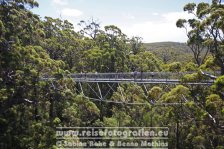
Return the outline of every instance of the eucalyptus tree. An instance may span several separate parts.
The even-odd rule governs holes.
[[[192,52],[194,57],[194,59],[196,63],[198,66],[202,65],[207,56],[209,52],[209,48],[206,48],[206,46],[204,43],[205,39],[204,38],[204,33],[199,28],[200,23],[198,20],[194,19],[184,20],[186,19],[179,19],[176,24],[178,28],[183,28],[187,31],[186,32],[188,39],[187,44]],[[195,5],[196,4],[189,4],[185,6],[184,9],[185,10],[189,7],[191,7]],[[188,26],[189,26],[191,30],[189,30]],[[192,10],[191,12],[193,13]]]
[[[224,17],[224,6],[221,0],[213,0],[211,4],[202,2],[197,5],[193,3],[189,3],[184,7],[184,11],[186,11],[189,13],[194,14],[195,18],[187,20],[181,19],[177,21],[177,27],[186,28],[186,24],[190,24],[191,30],[187,32],[189,40],[188,42],[191,47],[194,54],[194,56],[198,64],[202,64],[204,62],[206,55],[207,57],[208,49],[214,57],[215,59],[216,64],[220,67],[221,73],[222,74],[224,74],[224,55],[223,51],[224,37],[223,23]],[[205,55],[204,56],[200,56],[204,48],[205,50]]]
[[[94,41],[99,33],[100,35],[101,29],[100,30],[100,25],[99,21],[93,19],[93,18],[90,20],[86,20],[88,21],[81,20],[78,24],[81,28],[81,30],[79,32],[81,35],[89,37],[93,39]]]
[[[155,71],[160,71],[162,70],[161,66],[162,64],[161,60],[157,58],[154,54],[148,51],[144,51],[146,52],[141,52],[135,55],[134,54],[130,54],[130,59],[131,67],[135,69],[135,70],[140,72]]]
[[[140,37],[133,37],[130,39],[130,43],[131,51],[133,54],[137,54],[137,53],[145,51],[144,50],[144,49],[142,41],[143,39]]]

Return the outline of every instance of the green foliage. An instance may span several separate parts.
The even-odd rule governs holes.
[[[192,62],[190,62],[186,64],[182,69],[182,71],[193,72],[193,71],[197,71],[198,66],[194,63]]]
[[[154,43],[144,43],[143,46],[145,47],[146,51],[149,51],[156,55],[156,57],[157,57],[162,60],[164,64],[175,62],[187,62],[185,63],[191,62],[193,58],[192,53],[192,52],[189,47],[188,47],[186,43],[170,42],[158,42]]]
[[[222,1],[214,0],[211,4],[202,2],[198,4],[190,3],[186,5],[185,4],[184,10],[195,15],[195,18],[191,19],[187,21],[181,19],[177,21],[177,27],[185,28],[188,38],[188,43],[191,49],[194,54],[194,58],[197,63],[199,66],[204,63],[204,61],[206,58],[209,52],[214,56],[214,60],[216,65],[219,66],[220,70],[221,70],[221,74],[224,74],[224,65],[223,60],[222,58],[224,54],[223,51],[223,46],[222,46],[224,41],[223,38],[223,23],[224,9],[222,3]],[[189,28],[187,27],[187,23],[191,27]],[[196,14],[195,12],[196,9]]]
[[[206,99],[206,110],[210,112],[209,113],[213,114],[213,115],[217,114],[221,112],[221,109],[219,108],[221,104],[222,106],[223,102],[219,95],[215,94],[213,94],[209,95]]]
[[[194,138],[192,143],[193,143],[195,148],[204,148],[204,145],[203,145],[205,141],[205,138],[201,136],[197,136]]]
[[[218,70],[218,67],[216,63],[215,64],[215,60],[214,57],[210,56],[208,56],[208,57],[205,61],[205,63],[200,66],[200,69],[207,71],[214,71]]]
[[[176,26],[185,28],[187,22],[193,30],[188,34],[190,38],[188,44],[204,46],[211,50],[211,54],[203,60],[198,69],[197,62],[192,62],[193,56],[190,55],[190,51],[186,44],[169,42],[165,43],[143,44],[140,37],[128,38],[116,25],[105,26],[103,30],[96,21],[92,20],[88,22],[80,21],[81,31],[75,33],[73,25],[69,21],[47,17],[42,21],[38,15],[32,13],[29,9],[39,5],[35,0],[19,0],[9,1],[0,1],[0,129],[0,145],[18,149],[31,148],[40,149],[47,148],[56,148],[56,140],[55,127],[67,127],[71,126],[80,127],[125,127],[168,126],[170,131],[169,142],[170,148],[175,148],[176,126],[178,121],[180,129],[179,134],[183,146],[187,148],[221,148],[224,139],[220,132],[221,120],[224,114],[223,101],[224,77],[220,76],[215,81],[214,85],[210,88],[198,86],[184,86],[185,82],[200,81],[205,79],[200,72],[186,75],[182,78],[183,84],[172,87],[161,85],[156,86],[149,84],[142,86],[135,83],[118,85],[111,95],[108,91],[107,97],[113,103],[105,103],[101,101],[94,101],[82,93],[77,92],[78,85],[70,76],[70,72],[99,72],[164,71],[174,72],[185,71],[199,71],[199,68],[208,71],[216,71],[218,67],[222,67],[223,41],[214,39],[211,35],[205,38],[204,32],[210,27],[221,31],[223,27],[223,9],[216,0],[210,5],[202,2],[197,5],[192,3],[185,6],[184,10],[192,13],[196,12],[197,18],[188,20],[179,20]],[[102,94],[106,93],[108,86],[102,84]],[[83,90],[87,90],[89,95],[94,94],[83,85]],[[155,106],[157,103],[165,106]],[[171,106],[166,106],[173,103],[178,103]],[[51,79],[44,80],[45,76]]]
[[[203,75],[202,77],[201,73],[198,72],[198,73],[187,74],[182,77],[181,80],[184,82],[198,82],[203,79]]]
[[[124,86],[120,86],[117,88],[117,92],[114,92],[112,97],[111,98],[112,100],[117,101],[128,102],[133,103],[137,102],[135,103],[142,103],[140,102],[144,101],[145,97],[144,92],[142,88],[136,84],[129,84],[131,85]]]
[[[218,77],[215,81],[214,85],[212,87],[213,91],[217,92],[218,93],[223,96],[224,88],[224,76],[219,76],[221,77]]]
[[[161,63],[162,63],[158,58],[157,59],[155,55],[150,52],[146,51],[147,52],[141,52],[135,55],[134,54],[130,55],[130,60],[132,63],[132,67],[136,70],[144,72],[151,71],[160,71],[161,69]]]
[[[149,91],[148,95],[149,93],[149,98],[152,98],[154,100],[159,100],[162,95],[163,90],[161,90],[163,89],[157,86],[155,86]]]
[[[180,28],[185,27],[184,25],[187,21],[184,19],[180,19],[176,22],[176,26]]]
[[[106,127],[117,127],[118,126],[118,122],[117,119],[112,117],[113,118],[107,118],[105,116],[103,120]]]
[[[164,94],[161,99],[164,101],[169,102],[180,102],[182,100],[183,96],[184,94],[184,96],[188,96],[190,92],[188,88],[181,85],[179,85],[177,86],[168,93]]]
[[[196,5],[195,3],[189,3],[184,6],[184,11],[188,11],[188,13],[192,13],[195,9]]]
[[[174,62],[172,63],[163,65],[164,68],[162,68],[166,71],[171,72],[179,72],[181,69],[181,63],[179,62]]]

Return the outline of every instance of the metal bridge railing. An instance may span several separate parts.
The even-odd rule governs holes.
[[[127,72],[125,73],[75,73],[71,74],[71,77],[74,78],[92,78],[90,79],[97,78],[102,78],[112,79],[110,78],[117,79],[132,79],[130,78],[139,79],[181,79],[184,75],[189,74],[196,73],[194,72],[176,72],[178,73],[170,72]]]
[[[74,78],[105,78],[109,79],[111,78],[116,79],[114,78],[121,79],[128,79],[132,78],[139,79],[153,79],[151,78],[158,79],[170,79],[179,78],[183,76],[184,74],[188,74],[186,73],[180,73],[162,72],[129,72],[127,73],[77,73],[71,74],[71,77]]]

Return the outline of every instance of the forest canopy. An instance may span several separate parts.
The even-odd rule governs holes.
[[[181,19],[177,20],[176,26],[186,30],[188,39],[187,44],[181,43],[169,46],[160,44],[156,46],[143,43],[141,37],[129,37],[123,33],[121,29],[113,24],[102,27],[94,20],[80,20],[81,30],[75,32],[73,24],[68,21],[47,16],[43,20],[30,10],[35,7],[41,7],[36,0],[0,0],[0,148],[17,149],[41,149],[56,148],[56,127],[151,127],[169,127],[169,148],[205,148],[220,149],[224,148],[224,38],[224,6],[221,1],[215,0],[210,3],[202,2],[198,4],[190,3],[185,5],[184,10],[196,16],[190,20]],[[107,94],[107,100],[114,101],[110,103],[95,101],[88,97],[97,97],[85,85],[83,89],[89,94],[85,95],[77,91],[79,84],[72,79],[71,73],[110,73],[135,72],[153,72],[182,73],[191,72],[179,78],[182,82],[178,85],[147,84],[146,89],[136,83],[124,84],[117,86],[113,93],[107,93],[108,86],[99,83],[103,94]],[[189,86],[185,82],[197,82],[214,79],[212,86],[201,85]],[[154,103],[181,103],[181,106],[154,106]],[[127,105],[126,102],[139,103],[146,103],[143,105]],[[203,72],[214,75],[215,79],[207,76]],[[41,80],[44,76],[56,79]],[[96,84],[91,88],[99,88]],[[120,105],[114,102],[122,102]]]

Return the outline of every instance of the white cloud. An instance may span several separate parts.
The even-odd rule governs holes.
[[[82,28],[78,25],[77,25],[79,22],[80,21],[76,22],[78,21],[73,18],[64,18],[67,20],[71,23],[72,23],[75,31],[80,31],[81,29]]]
[[[189,19],[195,16],[193,14],[189,14],[185,12],[171,12],[169,13],[160,15],[167,21],[172,22],[176,21],[175,22],[179,19],[181,18],[185,19]]]
[[[56,5],[67,5],[68,3],[68,1],[66,0],[52,0],[52,3]]]
[[[156,12],[153,12],[152,15],[154,16],[158,16],[160,14]]]
[[[156,42],[167,41],[186,42],[187,40],[185,30],[181,29],[176,27],[176,21],[180,18],[184,18],[186,19],[194,17],[184,12],[172,12],[170,13],[158,15],[159,19],[158,17],[156,21],[149,21],[137,23],[132,25],[128,27],[124,27],[120,26],[124,33],[125,33],[129,36],[138,36],[143,37],[143,41],[146,42]]]
[[[71,17],[78,17],[82,15],[83,13],[83,12],[77,9],[65,8],[61,10],[61,15]]]
[[[134,20],[135,18],[135,16],[131,14],[127,13],[122,13],[122,16],[126,19],[130,20]]]

